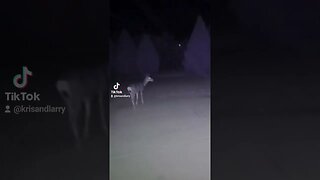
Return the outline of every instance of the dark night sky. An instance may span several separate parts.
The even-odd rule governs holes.
[[[11,60],[10,63],[17,62],[21,62],[28,63],[37,62],[41,64],[47,64],[46,59],[52,62],[53,59],[57,59],[57,62],[69,59],[76,58],[76,56],[106,56],[105,47],[108,31],[107,25],[108,21],[107,14],[108,4],[105,0],[84,1],[58,0],[56,1],[27,1],[17,2],[7,1],[6,6],[2,6],[3,11],[2,42],[7,48],[5,52]]]
[[[168,0],[158,1],[134,0],[136,1],[127,1],[126,6],[122,6],[124,1],[111,1],[111,35],[116,37],[119,31],[124,28],[129,30],[133,35],[140,34],[145,32],[158,35],[165,32],[173,33],[178,39],[182,39],[189,35],[192,30],[194,24],[197,16],[202,15],[207,24],[210,24],[210,3],[207,1],[201,0],[203,1],[186,1],[180,0],[172,1]]]
[[[265,0],[261,1],[247,0],[243,1],[229,0],[224,3],[224,8],[218,8],[216,15],[218,30],[222,29],[225,31],[233,31],[257,40],[261,43],[267,43],[272,46],[276,46],[278,48],[288,47],[295,48],[304,48],[307,46],[310,48],[317,48],[320,38],[319,29],[320,31],[320,5],[319,1],[303,1]]]
[[[224,1],[220,0],[214,1],[210,4],[208,0],[200,0],[186,1],[182,0],[170,1],[123,0],[123,1],[110,1],[111,11],[111,36],[115,34],[124,27],[135,33],[140,33],[146,31],[157,34],[163,31],[173,32],[179,38],[183,38],[191,32],[195,17],[199,13],[203,14],[206,22],[212,25],[214,32],[214,46],[238,39],[244,44],[230,44],[236,48],[251,41],[255,43],[252,47],[265,45],[279,48],[290,47],[301,49],[310,49],[317,50],[320,39],[320,30],[319,15],[320,3],[316,1],[292,1],[264,0],[260,1],[250,0],[241,1],[231,0]],[[2,8],[2,42],[6,47],[4,55],[10,55],[12,62],[17,62],[16,58],[23,57],[19,61],[44,61],[42,57],[68,57],[73,60],[79,57],[106,56],[106,47],[109,27],[108,22],[108,2],[103,0],[85,1],[58,0],[54,1],[24,1],[18,2],[8,1]]]

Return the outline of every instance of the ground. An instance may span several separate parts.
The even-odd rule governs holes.
[[[205,80],[179,73],[160,76],[147,86],[145,90],[145,103],[133,109],[131,105],[130,99],[113,99],[110,106],[110,176],[112,180],[120,180],[124,179],[139,180],[143,179],[154,180],[167,180],[171,179],[180,180],[206,180],[210,179],[210,80]]]
[[[107,137],[99,127],[96,112],[92,118],[93,123],[90,127],[91,137],[83,142],[81,149],[77,149],[74,143],[68,121],[67,114],[63,115],[55,113],[48,114],[44,113],[33,113],[16,115],[12,114],[5,114],[4,125],[2,129],[3,155],[2,160],[5,164],[1,179],[30,179],[34,180],[53,179],[106,179],[108,175],[108,158],[110,158],[111,180],[122,179],[209,179],[210,169],[210,81],[177,74],[169,74],[157,77],[145,90],[145,104],[134,111],[131,105],[130,99],[122,99],[112,100],[110,104],[110,157],[108,153]],[[52,81],[49,85],[36,87],[36,91],[41,93],[41,102],[36,105],[50,104],[54,107],[64,105],[55,88]]]
[[[320,157],[319,109],[320,91],[318,66],[299,63],[290,57],[277,56],[265,57],[258,55],[248,60],[248,56],[238,54],[222,59],[216,61],[213,76],[212,113],[209,113],[210,98],[206,83],[181,76],[169,77],[173,75],[156,78],[154,83],[147,87],[145,94],[145,105],[137,107],[136,111],[132,111],[129,99],[112,100],[110,130],[110,148],[111,175],[113,179],[142,179],[205,179],[209,176],[208,163],[209,141],[212,140],[212,178],[217,179],[244,179],[248,180],[265,179],[319,179]],[[82,151],[77,151],[73,145],[72,135],[66,117],[56,114],[29,114],[22,116],[1,114],[2,124],[1,128],[1,162],[5,164],[0,175],[2,179],[106,179],[108,166],[107,138],[97,129],[91,139],[86,142]],[[43,104],[63,105],[53,85],[36,90],[46,95]],[[211,139],[209,135],[210,124],[208,120],[211,115],[212,119]]]

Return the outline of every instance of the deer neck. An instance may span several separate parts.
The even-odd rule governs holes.
[[[143,84],[145,87],[148,83],[149,82],[145,80],[143,83]]]

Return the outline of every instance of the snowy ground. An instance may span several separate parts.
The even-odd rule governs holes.
[[[111,135],[111,161],[112,180],[121,179],[205,179],[209,179],[210,148],[210,88],[209,83],[180,75],[159,76],[146,90],[145,99],[145,105],[139,107],[133,112],[129,99],[122,99],[112,102],[112,113],[110,125]],[[108,176],[108,152],[107,137],[102,131],[97,120],[97,111],[93,111],[92,124],[90,124],[90,138],[84,141],[81,151],[75,147],[67,116],[55,113],[27,113],[18,115],[10,114],[2,114],[1,139],[1,152],[0,162],[4,165],[0,174],[0,179],[25,180],[31,179],[35,180],[78,179],[105,180]],[[41,93],[41,101],[34,104],[39,106],[49,104],[53,106],[65,106],[54,87],[54,81],[50,82],[46,79],[34,83],[34,89],[27,89],[31,92],[35,91]],[[22,103],[15,102],[10,105],[18,105]],[[12,82],[7,82],[9,88]]]
[[[319,83],[320,75],[317,66],[297,65],[291,68],[283,64],[276,66],[266,60],[262,67],[245,65],[240,66],[246,58],[240,58],[236,56],[239,65],[229,65],[226,58],[226,65],[216,63],[215,68],[212,99],[214,104],[212,137],[213,143],[213,161],[212,174],[214,179],[218,180],[239,179],[254,180],[259,179],[263,180],[276,179],[282,180],[305,179],[320,179],[320,149],[319,142],[320,138]],[[154,83],[147,87],[145,97],[145,105],[139,107],[133,112],[129,99],[120,99],[112,102],[112,120],[110,124],[111,144],[111,177],[117,179],[173,179],[208,179],[209,150],[209,124],[208,117],[210,100],[207,91],[198,91],[208,87],[206,83],[181,76],[176,76],[168,75],[156,78]],[[72,145],[72,136],[65,117],[57,114],[30,114],[18,116],[7,116],[2,118],[3,126],[1,126],[2,157],[0,162],[4,163],[0,179],[107,179],[107,147],[104,136],[100,135],[92,137],[92,141],[86,142],[84,151],[80,152],[75,151]],[[36,90],[44,95],[42,104],[50,104],[63,105],[53,85]],[[252,59],[251,63],[255,61],[258,57]],[[205,152],[203,156],[198,153]],[[276,57],[271,59],[276,62]]]
[[[140,180],[144,179],[153,180],[206,180],[210,179],[210,81],[189,77],[183,74],[168,74],[159,77],[145,89],[145,104],[140,106],[133,110],[131,104],[130,99],[126,98],[120,99],[112,99],[110,107],[110,173],[111,180],[122,180],[126,179],[135,180]]]

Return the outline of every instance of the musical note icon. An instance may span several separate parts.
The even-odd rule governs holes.
[[[120,84],[118,82],[112,87],[116,90],[119,88]]]
[[[22,75],[20,74],[15,75],[13,79],[13,84],[18,88],[23,88],[27,85],[28,81],[28,79],[27,81],[28,76],[32,76],[32,72],[29,70],[28,69],[26,66],[23,66],[22,71]],[[22,82],[19,82],[20,81]]]

